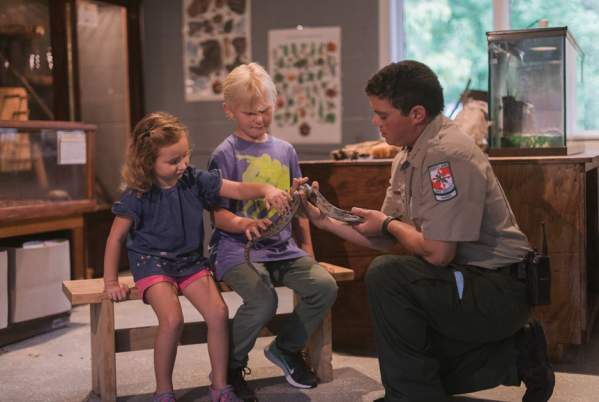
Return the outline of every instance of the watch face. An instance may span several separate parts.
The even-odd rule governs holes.
[[[382,226],[381,231],[384,235],[391,237],[395,237],[389,232],[388,227],[391,222],[395,220],[399,221],[401,220],[397,217],[392,216],[388,216],[384,221]]]

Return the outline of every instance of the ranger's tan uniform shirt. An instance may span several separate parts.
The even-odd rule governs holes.
[[[453,263],[494,269],[520,261],[531,249],[527,239],[518,226],[511,208],[486,156],[470,138],[464,134],[446,117],[440,115],[429,123],[412,148],[398,153],[393,162],[390,183],[381,210],[388,215],[398,217],[403,221],[413,225],[422,232],[425,239],[453,242],[457,242],[456,256]]]

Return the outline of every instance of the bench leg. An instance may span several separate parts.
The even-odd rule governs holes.
[[[312,335],[309,340],[307,346],[307,350],[310,364],[312,368],[321,382],[325,383],[333,380],[332,356],[332,330],[331,311],[329,310],[324,317],[321,324]]]
[[[330,309],[325,315],[321,323],[310,337],[306,346],[306,350],[308,357],[308,363],[319,379],[321,383],[331,382],[333,379],[332,356],[332,315]],[[294,306],[299,302],[299,296],[293,292]]]
[[[91,347],[92,379],[92,388],[94,393],[100,396],[102,402],[112,402],[116,401],[116,375],[115,342],[114,307],[112,300],[105,300],[98,304],[90,304]]]

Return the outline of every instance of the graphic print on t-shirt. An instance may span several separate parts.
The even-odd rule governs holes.
[[[288,190],[290,187],[290,174],[289,167],[284,165],[279,160],[273,160],[267,153],[260,156],[244,155],[237,154],[237,159],[247,161],[247,166],[242,175],[242,182],[247,183],[266,183],[282,190]],[[243,212],[245,216],[256,218],[271,218],[275,213],[274,208],[267,212],[263,200],[257,200],[247,201],[244,203]]]

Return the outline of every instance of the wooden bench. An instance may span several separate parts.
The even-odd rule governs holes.
[[[100,397],[102,401],[116,401],[116,353],[152,349],[158,326],[119,329],[115,329],[114,303],[104,291],[103,278],[63,281],[63,291],[73,306],[90,304],[91,357],[92,373],[92,391]],[[332,381],[332,328],[330,310],[322,323],[309,340],[307,347],[309,364],[322,382]],[[207,330],[205,322],[191,322],[185,324],[180,341],[181,345],[205,343],[207,339]],[[319,263],[327,269],[337,281],[349,281],[354,279],[354,272],[350,269],[326,263]],[[270,336],[277,334],[291,313],[284,313],[276,316],[259,335]],[[141,298],[131,276],[119,277],[119,281],[130,286],[131,290],[127,300],[137,300]],[[233,291],[219,281],[221,291]]]

